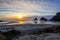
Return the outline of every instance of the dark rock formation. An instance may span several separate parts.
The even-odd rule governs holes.
[[[33,20],[34,20],[34,23],[37,23],[38,18],[37,20],[36,16]]]
[[[47,19],[43,17],[42,16],[40,20],[47,21]]]
[[[57,14],[49,21],[60,21],[60,12],[55,13]]]
[[[21,32],[14,30],[10,30],[12,31],[6,32],[1,33],[8,39],[6,40],[11,40],[11,39],[16,37],[20,35]]]
[[[38,20],[36,17],[32,20]]]
[[[0,22],[4,22],[2,21],[0,20]]]
[[[59,25],[55,25],[52,27],[45,28],[40,32],[43,33],[60,33],[60,25],[58,26]]]
[[[0,33],[0,40],[5,40],[6,38],[4,35]]]

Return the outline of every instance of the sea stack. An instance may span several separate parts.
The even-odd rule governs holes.
[[[43,21],[47,21],[47,19],[43,17],[42,16],[40,20]]]
[[[33,19],[35,24],[36,24],[38,19],[37,18],[36,16],[34,19]]]

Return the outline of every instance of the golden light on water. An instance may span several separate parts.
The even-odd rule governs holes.
[[[23,23],[25,22],[22,21],[18,22],[18,24],[25,24]]]

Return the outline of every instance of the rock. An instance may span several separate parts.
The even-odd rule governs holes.
[[[38,20],[36,17],[32,20]]]
[[[36,16],[33,20],[36,25],[38,19],[37,18]]]
[[[7,38],[8,36],[8,40],[12,40],[10,39],[17,37],[15,36],[19,36],[21,32],[20,31],[12,30],[8,32],[3,32],[2,34]]]
[[[4,22],[2,21],[0,20],[0,22]]]
[[[42,16],[40,20],[47,21],[47,19],[43,17]]]
[[[0,40],[5,40],[7,38],[2,34],[0,34]]]
[[[60,12],[57,12],[55,16],[51,19],[49,20],[52,21],[60,21]]]

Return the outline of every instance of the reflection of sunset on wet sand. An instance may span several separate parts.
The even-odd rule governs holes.
[[[18,22],[18,24],[25,24],[23,23],[25,22],[22,21]]]

